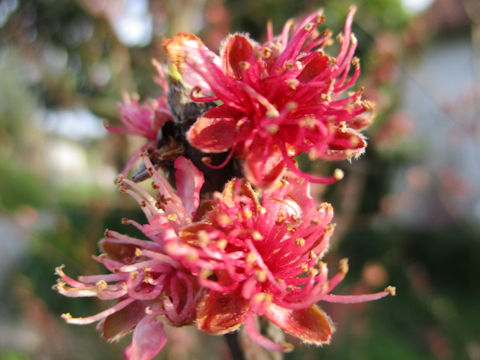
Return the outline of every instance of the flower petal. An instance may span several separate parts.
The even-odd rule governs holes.
[[[200,194],[200,190],[204,182],[204,177],[202,172],[198,170],[192,162],[184,157],[182,156],[176,159],[174,163],[174,168],[176,169],[175,176],[175,180],[178,194],[182,201],[188,213],[193,216],[199,204]]]
[[[257,186],[263,188],[269,188],[283,173],[286,167],[282,154],[278,151],[272,150],[270,154],[264,154],[265,147],[257,145],[251,147],[244,166],[245,174],[248,181]]]
[[[240,294],[236,293],[224,294],[214,291],[209,291],[208,293],[200,303],[197,314],[197,327],[201,330],[214,335],[219,335],[234,331],[244,322],[248,311],[248,302],[243,299]]]
[[[265,314],[272,322],[286,332],[308,343],[318,344],[329,343],[332,334],[334,330],[330,320],[326,314],[315,305],[305,309],[297,310],[287,309],[271,303],[267,308]]]
[[[164,39],[162,44],[170,63],[174,65],[182,76],[186,83],[192,86],[197,86],[205,93],[210,92],[210,87],[207,83],[192,67],[187,64],[187,58],[198,66],[204,68],[205,66],[205,58],[201,54],[209,57],[213,63],[220,65],[220,60],[218,56],[207,48],[199,38],[193,34],[189,33],[180,33],[169,39]]]
[[[329,57],[325,55],[321,55],[320,53],[315,53],[313,56],[305,66],[302,71],[298,76],[297,79],[302,82],[306,83],[306,82],[310,81],[327,69],[329,61]]]
[[[223,67],[226,74],[231,77],[237,79],[242,79],[242,62],[248,62],[251,60],[253,53],[253,47],[252,42],[248,38],[243,35],[238,34],[234,34],[229,36],[225,43],[225,45],[221,52],[221,57],[223,61]]]
[[[209,153],[218,153],[225,152],[234,145],[236,133],[236,122],[240,115],[240,113],[224,106],[220,106],[211,109],[195,122],[187,133],[187,138],[192,145],[202,151]]]
[[[114,341],[123,336],[136,326],[137,324],[145,315],[144,311],[145,305],[138,301],[136,301],[117,312],[109,316],[103,321],[97,326],[102,330],[102,334],[105,339]]]
[[[138,324],[133,334],[132,342],[125,350],[125,358],[128,360],[150,360],[162,349],[166,342],[166,336],[163,328],[163,324],[157,320],[155,316],[151,315],[149,316],[145,316]]]
[[[355,130],[348,128],[344,129],[338,129],[333,138],[329,141],[329,146],[325,153],[320,155],[322,159],[335,161],[357,158],[364,153],[367,143],[364,136]]]

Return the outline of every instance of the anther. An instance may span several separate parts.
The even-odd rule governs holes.
[[[395,296],[396,294],[396,287],[392,286],[388,286],[384,291],[388,292],[391,296]]]
[[[266,128],[269,133],[272,134],[272,135],[277,133],[279,129],[278,125],[272,124],[271,125],[267,125]]]
[[[348,260],[347,258],[344,258],[340,260],[339,263],[340,272],[344,275],[346,275],[347,274],[349,269]]]
[[[311,31],[312,29],[315,25],[314,23],[309,22],[309,23],[305,25],[303,29],[306,31]]]
[[[242,61],[238,62],[238,65],[244,70],[248,70],[250,66],[250,63],[246,61]]]
[[[344,175],[344,173],[340,168],[339,170],[338,168],[334,170],[333,176],[336,180],[340,180],[343,179]]]
[[[295,244],[301,247],[305,246],[306,242],[307,241],[303,238],[298,238],[295,240]]]
[[[105,290],[108,286],[107,282],[105,280],[101,280],[96,283],[96,285],[97,291],[101,292],[101,291]]]
[[[171,221],[176,222],[178,220],[178,216],[175,214],[169,214],[167,217],[168,220]]]

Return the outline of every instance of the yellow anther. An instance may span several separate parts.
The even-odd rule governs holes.
[[[201,268],[200,276],[201,278],[206,279],[214,273],[211,270],[203,268],[202,270]]]
[[[257,231],[253,231],[252,235],[253,239],[259,241],[264,239],[264,237],[261,233]]]
[[[301,247],[305,246],[306,242],[307,241],[303,238],[297,238],[295,241],[296,245],[301,246]]]
[[[241,61],[238,63],[240,67],[244,70],[245,70],[249,69],[250,65],[250,63],[246,61]]]
[[[310,129],[314,129],[316,124],[317,124],[317,119],[313,117],[307,116],[300,120],[299,125],[300,123],[300,126],[306,127]]]
[[[108,286],[107,282],[105,280],[101,280],[96,283],[96,285],[97,291],[101,292],[101,291],[105,290]]]
[[[300,82],[296,79],[289,79],[286,81],[288,85],[292,90],[296,90]]]
[[[340,180],[343,179],[344,175],[344,172],[340,169],[336,168],[338,169],[335,169],[333,175],[336,180]]]
[[[257,280],[260,282],[265,282],[267,278],[265,272],[260,270],[257,270],[256,273]]]
[[[60,316],[67,322],[68,322],[73,319],[72,315],[69,313],[64,313]]]
[[[315,25],[314,23],[309,22],[309,23],[305,25],[303,29],[306,31],[311,31]]]
[[[324,93],[325,94],[321,94],[321,98],[322,100],[327,102],[331,102],[331,98],[330,94]]]
[[[178,220],[178,216],[175,214],[169,214],[167,217],[168,220],[170,221],[174,221],[174,222]]]
[[[391,296],[395,296],[396,294],[396,287],[392,286],[388,286],[384,291],[388,292]]]
[[[287,110],[292,111],[296,110],[298,107],[298,103],[293,101],[289,102],[286,105]]]
[[[216,246],[218,249],[223,250],[225,249],[228,243],[229,242],[225,239],[220,239],[222,240],[217,241]]]
[[[340,260],[339,263],[340,272],[344,275],[346,275],[347,274],[349,269],[348,260],[347,258],[344,258]]]
[[[256,259],[256,257],[255,253],[251,252],[249,252],[246,257],[246,261],[248,264],[252,264],[255,263]]]
[[[319,270],[315,268],[311,268],[310,270],[309,268],[308,274],[311,278],[312,277],[316,276],[319,272]]]
[[[206,231],[204,230],[199,230],[197,234],[198,241],[200,246],[203,247],[207,246],[209,244],[210,240]]]
[[[228,215],[224,214],[220,214],[217,219],[218,223],[222,226],[224,227],[232,224],[233,222],[233,221]]]
[[[294,345],[293,345],[290,343],[283,341],[278,344],[282,347],[283,352],[290,352],[294,350]]]
[[[199,257],[199,256],[196,252],[192,252],[188,254],[187,255],[186,257],[187,261],[192,262],[196,261]]]
[[[135,251],[135,255],[139,257],[144,255],[143,254],[143,253],[141,249],[140,248],[136,248]]]

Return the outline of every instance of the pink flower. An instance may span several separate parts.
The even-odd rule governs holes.
[[[166,250],[172,257],[191,269],[193,274],[199,277],[199,284],[210,289],[198,307],[197,326],[202,330],[212,334],[224,334],[235,330],[244,323],[250,337],[269,350],[284,351],[292,347],[287,343],[278,344],[259,334],[255,326],[255,315],[265,316],[286,332],[306,342],[317,344],[328,343],[334,327],[327,315],[315,305],[318,301],[337,302],[358,302],[378,299],[392,292],[391,288],[376,294],[349,296],[329,294],[344,277],[347,271],[347,264],[343,260],[340,272],[328,279],[327,265],[320,261],[328,246],[335,225],[331,223],[333,210],[330,204],[324,203],[317,209],[309,193],[309,185],[304,179],[290,175],[270,193],[264,192],[261,200],[245,180],[235,179],[227,184],[222,194],[215,194],[210,211],[202,223],[194,223],[182,229],[180,235],[166,239]]]
[[[115,339],[134,329],[132,343],[125,351],[126,358],[130,360],[147,360],[153,358],[161,349],[166,341],[163,325],[158,319],[160,315],[166,318],[171,325],[178,326],[190,324],[195,320],[197,303],[201,294],[197,280],[181,263],[172,259],[165,251],[165,238],[174,236],[180,229],[190,223],[199,202],[199,192],[203,182],[203,177],[190,161],[182,157],[178,158],[175,163],[179,197],[164,178],[153,169],[148,157],[144,156],[144,160],[154,179],[153,186],[159,191],[155,199],[133,182],[122,177],[118,179],[123,191],[131,195],[141,206],[148,220],[147,224],[142,225],[132,220],[125,219],[123,223],[135,225],[149,240],[142,240],[108,230],[100,243],[104,253],[93,258],[102,264],[112,273],[101,275],[81,276],[77,281],[65,274],[60,266],[55,270],[59,278],[55,288],[58,292],[68,297],[96,297],[103,300],[117,300],[113,306],[95,315],[83,318],[74,318],[69,314],[63,315],[67,322],[74,324],[88,324],[99,321],[99,328],[106,339]]]
[[[123,103],[119,104],[120,120],[124,126],[123,128],[111,126],[107,123],[105,125],[106,129],[112,132],[139,136],[145,138],[146,143],[136,150],[127,162],[122,174],[127,174],[144,151],[155,149],[158,133],[166,122],[173,120],[172,115],[168,107],[166,93],[167,95],[168,86],[164,76],[163,71],[160,65],[155,63],[159,75],[157,81],[163,89],[163,94],[156,99],[150,99],[141,104],[139,102],[138,96],[134,96],[124,95]]]
[[[361,99],[363,90],[345,94],[346,90],[353,86],[360,74],[359,60],[354,57],[357,42],[351,31],[352,20],[355,10],[353,7],[347,17],[343,35],[339,35],[340,49],[336,57],[328,56],[323,49],[331,43],[331,34],[328,30],[320,33],[315,29],[323,22],[323,14],[317,13],[311,14],[294,29],[291,37],[292,21],[287,22],[279,36],[274,37],[270,26],[268,30],[268,41],[264,44],[259,44],[243,34],[232,34],[225,40],[218,56],[211,52],[194,35],[182,33],[163,43],[170,61],[179,69],[185,79],[192,79],[194,85],[200,84],[199,78],[203,81],[202,86],[196,86],[191,96],[196,101],[221,101],[221,105],[208,111],[192,126],[187,135],[192,145],[206,153],[218,153],[230,150],[237,157],[245,160],[244,170],[249,182],[261,187],[267,187],[280,177],[287,166],[293,171],[310,181],[328,183],[338,180],[341,176],[340,171],[330,177],[319,178],[300,172],[293,158],[301,153],[308,153],[313,159],[340,160],[356,157],[363,153],[366,143],[365,138],[357,131],[371,123],[365,112],[373,107],[370,103]],[[198,91],[211,92],[211,96],[196,97]]]

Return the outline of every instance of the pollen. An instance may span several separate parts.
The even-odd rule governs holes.
[[[67,322],[68,322],[72,320],[73,318],[71,314],[69,313],[64,313],[60,316]]]
[[[271,125],[266,126],[267,131],[271,134],[272,134],[272,135],[277,133],[279,129],[278,125],[273,124]]]
[[[212,161],[211,157],[205,156],[201,158],[201,161],[206,164],[211,164]]]
[[[270,118],[276,118],[280,116],[280,115],[277,109],[273,108],[269,109],[266,113],[267,117]]]
[[[286,81],[287,85],[293,90],[296,90],[298,86],[301,83],[298,80],[294,79],[289,79],[287,80]]]
[[[333,176],[336,180],[340,180],[343,179],[344,175],[344,172],[342,170],[337,168],[337,169],[334,170],[334,172]]]
[[[101,291],[105,290],[108,286],[107,282],[105,280],[101,280],[96,283],[96,285],[97,291],[101,292]]]
[[[327,102],[331,102],[331,98],[330,94],[324,93],[322,95],[321,93],[321,98],[322,100]]]
[[[291,112],[292,111],[296,110],[298,107],[298,103],[293,101],[291,101],[286,104],[286,106],[287,110]]]
[[[199,243],[199,246],[204,247],[208,245],[210,241],[210,240],[206,231],[205,230],[201,230],[199,231],[198,231],[197,235]]]
[[[214,273],[209,269],[207,269],[203,268],[202,270],[201,268],[200,276],[201,278],[206,279],[212,275]]]
[[[314,129],[316,125],[317,121],[317,119],[313,117],[309,116],[305,117],[298,123],[302,126],[310,129]]]
[[[256,272],[256,277],[258,281],[262,283],[266,281],[267,277],[266,278],[266,273],[264,271],[258,270]]]
[[[250,63],[246,61],[241,61],[237,64],[239,65],[241,69],[246,70],[248,70],[250,67]]]
[[[311,31],[315,25],[314,23],[309,22],[309,23],[305,25],[303,29],[308,32],[309,31]]]
[[[346,258],[344,258],[340,260],[339,263],[340,272],[344,275],[346,275],[348,273],[349,269],[348,259]]]
[[[228,215],[224,214],[220,214],[217,219],[218,222],[220,226],[225,227],[233,224],[233,220]]]
[[[295,240],[295,244],[301,247],[305,246],[306,242],[307,241],[303,238],[298,238]]]
[[[64,275],[63,268],[66,266],[63,264],[61,265],[56,267],[55,270],[55,275],[62,276]]]
[[[267,303],[271,302],[273,297],[272,294],[261,292],[263,293],[259,293],[255,294],[252,300],[257,303],[267,302]]]
[[[141,249],[140,248],[136,248],[135,251],[135,255],[138,257],[143,256],[143,253]]]
[[[167,217],[168,220],[171,221],[176,222],[178,220],[178,216],[175,214],[169,214]]]
[[[219,249],[223,251],[223,249],[224,251],[226,247],[228,243],[229,242],[225,239],[222,239],[218,241],[217,240],[216,247]]]
[[[256,231],[254,231],[252,235],[253,239],[259,241],[264,239],[264,237],[260,232]]]
[[[247,264],[253,265],[256,261],[256,257],[255,253],[251,252],[249,252],[246,257],[246,260]]]
[[[293,345],[290,343],[283,341],[279,343],[280,344],[282,348],[283,352],[292,352],[294,349],[294,345]]]
[[[270,49],[266,47],[262,49],[262,56],[267,59],[271,57],[272,53],[271,49]]]
[[[389,293],[391,296],[395,296],[396,294],[396,287],[392,286],[388,286],[384,291]]]
[[[291,70],[290,71],[295,69],[295,68],[294,64],[290,61],[286,61],[284,66],[285,66],[287,70]]]

